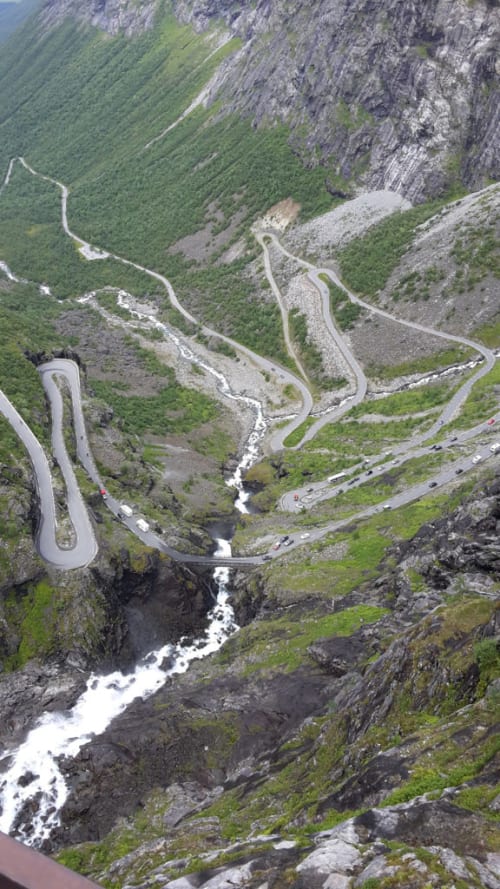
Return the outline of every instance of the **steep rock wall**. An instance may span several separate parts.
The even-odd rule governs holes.
[[[331,169],[332,189],[353,178],[368,188],[386,188],[402,192],[412,201],[435,195],[458,178],[474,189],[499,173],[500,142],[499,59],[500,13],[497,2],[441,0],[391,0],[383,4],[368,0],[319,0],[312,9],[301,0],[263,0],[253,5],[221,0],[176,0],[177,15],[201,31],[216,17],[223,17],[230,28],[244,40],[243,49],[223,76],[220,88],[226,97],[227,109],[252,115],[258,125],[279,120],[292,126],[294,145],[309,163],[322,162]]]
[[[499,78],[500,12],[498,0],[388,0],[383,4],[370,0],[316,0],[313,11],[304,0],[259,0],[242,4],[232,0],[171,0],[177,17],[201,32],[220,22],[242,41],[241,49],[223,62],[210,85],[208,100],[223,99],[223,113],[235,112],[252,118],[257,127],[281,122],[290,127],[292,146],[308,165],[324,164],[330,191],[343,194],[355,185],[368,189],[398,190],[413,202],[434,196],[461,182],[473,190],[498,177],[500,165],[500,95]],[[52,26],[69,15],[114,35],[122,33],[130,37],[152,27],[162,13],[158,0],[147,0],[139,4],[131,0],[48,0],[41,13],[44,26]]]

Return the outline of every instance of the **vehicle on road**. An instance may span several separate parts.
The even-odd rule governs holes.
[[[492,425],[496,422],[495,419],[496,418],[491,418],[487,421],[487,425],[491,426]]]
[[[433,488],[437,486],[437,482],[436,481],[432,481],[429,483],[429,487],[432,488]]]
[[[490,446],[490,451],[492,451],[494,453],[500,450],[500,444],[498,441]]]
[[[141,531],[145,532],[149,531],[150,527],[148,523],[144,519],[140,518],[136,520],[136,525]]]
[[[273,550],[277,550],[279,549],[281,545],[280,541],[278,541],[272,546]]]
[[[280,539],[280,543],[287,543],[285,542],[289,540],[289,535],[285,535]]]
[[[103,499],[104,500],[106,500],[108,495],[107,496],[107,492],[105,488],[100,488],[99,492]]]
[[[297,493],[296,492],[293,496],[294,501],[298,501],[299,499],[299,494]]]
[[[121,504],[119,509],[119,513],[118,513],[120,517],[125,517],[129,518],[133,515],[133,511],[131,507],[126,504]]]
[[[294,540],[291,538],[289,538],[284,544],[285,547],[287,547],[293,544]]]
[[[383,509],[386,510],[387,510],[391,509],[391,505],[387,503],[383,505]]]
[[[328,482],[333,482],[345,477],[347,472],[343,471],[332,475],[327,478]]]
[[[313,487],[309,487],[307,490],[307,493],[311,493],[315,490],[314,489]]]
[[[477,464],[482,458],[482,456],[478,454],[479,455],[475,455],[472,459],[472,463],[474,464]]]
[[[460,467],[456,469],[455,472],[457,475],[463,473],[464,469]]]
[[[309,532],[305,532],[300,535],[301,540],[302,539],[306,539],[310,537],[310,533]]]

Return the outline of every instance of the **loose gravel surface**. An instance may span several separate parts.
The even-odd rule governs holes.
[[[320,255],[324,260],[328,258],[328,252],[346,245],[350,240],[363,234],[373,225],[394,212],[411,208],[411,203],[395,192],[385,191],[376,191],[363,194],[304,224],[296,227],[287,232],[285,240],[291,251],[295,250],[300,254],[311,252],[314,257]]]

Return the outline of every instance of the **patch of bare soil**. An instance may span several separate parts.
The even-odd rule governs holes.
[[[196,232],[180,239],[168,248],[167,252],[171,254],[180,253],[187,259],[203,263],[207,261],[215,254],[230,244],[240,224],[247,217],[247,211],[245,207],[241,207],[235,210],[228,225],[222,231],[214,231],[224,220],[224,214],[212,204],[209,208],[212,218],[208,219],[204,227]]]
[[[136,349],[127,341],[127,331],[119,326],[107,325],[103,319],[97,319],[94,313],[83,307],[61,315],[56,323],[57,330],[64,336],[78,336],[78,344],[76,349],[84,365],[89,383],[93,380],[127,383],[127,395],[141,395],[147,397],[158,393],[165,384],[165,380],[150,373],[139,359]]]
[[[371,367],[391,367],[421,359],[438,354],[449,347],[446,341],[434,336],[425,334],[384,318],[373,313],[365,311],[361,315],[351,330],[347,332],[346,337],[354,354],[368,372]]]
[[[262,218],[261,223],[264,228],[272,228],[282,232],[295,221],[301,209],[301,205],[289,197],[272,206],[265,214]]]

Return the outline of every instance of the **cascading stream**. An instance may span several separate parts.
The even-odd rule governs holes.
[[[74,757],[92,737],[103,733],[112,720],[122,712],[137,697],[148,697],[160,688],[169,676],[185,672],[193,660],[200,659],[218,650],[227,638],[238,629],[230,601],[229,568],[216,567],[213,576],[217,586],[216,602],[208,615],[208,626],[203,636],[191,643],[183,639],[175,644],[169,644],[148,654],[137,664],[133,673],[122,674],[119,670],[105,676],[91,675],[85,691],[70,711],[43,714],[20,747],[6,752],[2,759],[8,764],[0,783],[0,830],[14,835],[30,845],[39,846],[59,823],[59,814],[69,792],[58,765],[59,757]],[[197,357],[166,325],[155,322],[156,326],[175,341],[183,357],[197,364],[216,378],[218,388],[228,398],[241,400],[253,408],[255,420],[242,456],[232,477],[227,480],[228,485],[239,490],[235,505],[241,513],[246,513],[249,494],[243,490],[242,474],[258,457],[259,443],[266,427],[260,403],[256,400],[233,393],[225,376]],[[231,557],[230,541],[218,538],[215,556]]]

